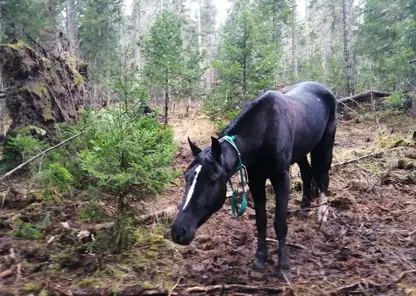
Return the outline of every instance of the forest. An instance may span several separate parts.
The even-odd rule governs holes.
[[[0,0],[0,295],[73,296],[118,295],[416,295],[416,0]],[[287,249],[293,267],[291,276],[277,277],[278,244],[273,223],[275,212],[275,188],[267,181],[266,190],[268,260],[263,271],[252,269],[258,243],[255,205],[249,188],[236,172],[227,188],[225,204],[199,228],[191,245],[180,245],[172,242],[171,227],[184,201],[186,172],[194,158],[196,147],[206,148],[236,118],[248,103],[269,91],[287,92],[291,86],[303,81],[313,81],[323,84],[335,94],[337,124],[330,175],[326,222],[316,220],[319,201],[313,202],[307,215],[302,215],[300,209],[304,186],[298,165],[290,166],[290,196],[287,214]],[[242,216],[234,216],[232,200],[235,193],[239,196],[247,192],[247,208]]]

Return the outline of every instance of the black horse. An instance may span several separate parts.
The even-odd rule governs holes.
[[[226,199],[227,180],[238,171],[238,151],[228,141],[221,141],[221,137],[235,135],[235,143],[240,153],[242,161],[247,168],[250,191],[255,204],[256,220],[258,242],[254,265],[254,269],[263,269],[268,253],[266,241],[266,228],[267,224],[265,183],[268,178],[274,187],[276,204],[274,226],[279,246],[278,271],[289,270],[289,260],[286,249],[287,223],[287,213],[290,185],[289,170],[290,164],[297,163],[300,169],[303,185],[303,198],[300,207],[305,210],[317,194],[311,192],[312,179],[321,193],[321,202],[326,204],[329,181],[329,170],[332,162],[333,148],[337,124],[336,115],[336,97],[325,85],[314,82],[301,82],[281,92],[269,91],[247,104],[244,109],[224,130],[218,139],[211,137],[212,145],[203,151],[188,139],[194,158],[185,172],[186,187],[184,197],[177,216],[171,229],[172,238],[175,243],[186,245],[191,243],[197,230],[208,218],[222,207]],[[326,220],[326,207],[322,206],[319,213],[320,219]],[[311,165],[306,157],[311,152]]]

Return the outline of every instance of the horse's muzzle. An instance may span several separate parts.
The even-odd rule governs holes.
[[[181,245],[188,245],[193,241],[194,237],[195,231],[191,231],[188,229],[182,226],[176,225],[178,224],[173,224],[171,230],[171,236],[174,243]]]

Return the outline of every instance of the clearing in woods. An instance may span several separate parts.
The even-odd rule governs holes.
[[[170,223],[183,192],[183,181],[180,177],[156,202],[148,201],[145,206],[153,210],[172,209],[146,220],[147,226],[134,232],[136,243],[132,250],[119,256],[103,255],[99,253],[99,244],[105,232],[105,223],[88,223],[79,218],[84,204],[70,202],[63,205],[43,205],[37,209],[36,203],[16,205],[2,210],[0,225],[0,286],[4,295],[15,292],[31,294],[47,290],[52,295],[97,295],[124,290],[125,295],[157,294],[166,295],[173,289],[173,294],[196,293],[219,296],[222,284],[240,284],[226,287],[231,289],[228,295],[263,295],[267,294],[296,295],[416,295],[416,152],[412,134],[416,129],[416,119],[400,114],[339,122],[330,185],[330,213],[328,222],[322,226],[318,223],[315,208],[307,218],[297,215],[301,196],[297,167],[293,165],[288,239],[291,262],[297,271],[297,276],[287,281],[278,281],[275,271],[277,251],[273,226],[273,191],[268,188],[268,231],[270,247],[269,263],[263,272],[254,272],[252,268],[256,244],[255,218],[251,200],[245,214],[238,218],[232,218],[229,202],[203,226],[198,230],[194,242],[188,247],[176,246],[170,242]],[[207,144],[215,130],[208,121],[194,114],[190,118],[172,120],[176,141],[182,145],[176,159],[176,165],[182,172],[192,158],[185,138],[189,136],[199,144]],[[16,227],[14,222],[18,217],[26,222],[43,220],[47,210],[52,224],[39,240],[18,238],[7,234]],[[371,154],[375,155],[347,164],[342,162]],[[112,204],[101,205],[110,214]],[[78,236],[84,230],[85,237]]]

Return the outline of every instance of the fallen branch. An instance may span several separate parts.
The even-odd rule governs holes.
[[[65,140],[61,142],[56,145],[49,148],[43,151],[24,162],[15,168],[8,172],[0,178],[0,182],[1,181],[5,179],[12,174],[25,166],[35,160],[48,152],[49,152],[72,140],[84,133],[85,132],[81,132],[77,134],[76,134]]]
[[[202,286],[191,287],[184,290],[187,293],[205,293],[224,290],[225,291],[229,290],[236,291],[260,291],[265,292],[280,293],[284,293],[287,288],[285,287],[281,288],[262,286],[240,285],[242,284],[224,284],[224,285]]]
[[[164,209],[147,214],[146,214],[139,216],[137,220],[140,222],[149,222],[149,220],[154,221],[158,221],[161,216],[167,217],[169,219],[173,217],[177,212],[177,207],[175,206],[171,206]]]
[[[395,279],[394,279],[393,283],[397,283],[401,281],[404,276],[410,273],[416,273],[416,269],[412,270],[409,270],[402,273]]]
[[[112,295],[111,289],[107,288],[99,288],[81,289],[77,288],[71,289],[66,289],[57,284],[49,283],[48,284],[47,290],[50,295],[61,296],[84,296],[107,295]],[[169,292],[164,289],[146,289],[139,285],[135,285],[133,286],[126,287],[121,290],[118,295],[135,295],[139,296],[143,295],[164,296],[168,296]],[[177,293],[173,293],[170,295],[177,295]]]
[[[401,146],[402,147],[397,147],[373,153],[366,155],[353,159],[342,162],[337,162],[339,163],[332,164],[332,167],[342,166],[345,165],[360,161],[361,160],[368,158],[374,157],[378,157],[387,152],[390,152],[406,148]]]
[[[367,279],[362,279],[359,281],[339,288],[335,291],[334,291],[328,294],[332,296],[340,295],[339,293],[341,292],[349,294],[348,292],[352,292],[356,293],[358,289],[358,291],[362,292],[366,290],[368,290],[372,288],[379,288],[386,287],[374,282],[374,281]]]
[[[13,267],[0,273],[0,279],[5,278],[11,276],[14,272],[16,268],[16,266],[13,266]]]
[[[349,101],[362,101],[372,97],[377,98],[387,97],[391,95],[391,94],[387,92],[375,91],[370,91],[349,97],[344,98],[336,100],[340,103],[346,102]]]

